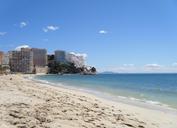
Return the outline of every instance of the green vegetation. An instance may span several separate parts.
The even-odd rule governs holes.
[[[49,63],[48,65],[49,69],[49,73],[56,74],[62,73],[60,74],[67,73],[65,74],[69,73],[76,74],[74,73],[79,73],[80,71],[78,67],[77,69],[73,63],[63,63],[57,62],[59,63],[55,62],[53,63]]]
[[[0,74],[4,74],[8,72],[6,71],[10,69],[9,68],[8,66],[4,66],[0,65]]]
[[[72,63],[66,62],[68,63],[56,62],[54,59],[54,55],[48,55],[48,69],[49,67],[48,73],[51,74],[83,74],[85,75],[96,74],[96,68],[94,67],[76,67],[74,63]]]

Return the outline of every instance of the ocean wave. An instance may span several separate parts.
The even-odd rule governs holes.
[[[129,100],[130,101],[143,103],[151,105],[161,106],[171,108],[169,105],[162,103],[158,101],[149,100],[145,99],[139,99],[134,97],[130,97],[126,96],[128,97],[124,96],[117,96],[117,98],[125,100],[125,98],[127,102]]]
[[[170,108],[170,106],[166,104],[162,103],[158,101],[149,100],[145,99],[140,99],[132,97],[131,97],[128,99],[135,101],[146,103],[148,104],[161,106]]]
[[[51,83],[50,82],[46,80],[37,80],[40,82],[47,84]]]

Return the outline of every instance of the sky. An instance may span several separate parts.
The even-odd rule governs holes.
[[[65,50],[69,52],[87,53],[87,64],[94,66],[101,72],[106,71],[110,71],[122,73],[157,72],[177,72],[177,0],[0,0],[0,50],[6,52],[14,49],[18,46],[24,45],[28,45],[31,47],[46,48],[51,55],[55,49]]]

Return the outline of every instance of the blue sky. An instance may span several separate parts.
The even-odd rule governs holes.
[[[177,0],[0,0],[0,50],[6,51],[11,50],[20,45],[24,45],[25,44],[34,47],[46,48],[50,54],[57,49],[84,53],[88,54],[87,61],[88,65],[93,65],[97,67],[99,71],[130,72],[177,72]]]

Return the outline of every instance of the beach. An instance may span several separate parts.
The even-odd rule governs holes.
[[[177,115],[163,111],[150,109],[145,107],[136,106],[128,104],[104,99],[91,94],[86,93],[82,91],[52,86],[46,83],[42,83],[24,78],[30,75],[17,75],[6,75],[0,76],[0,128],[177,128]]]

